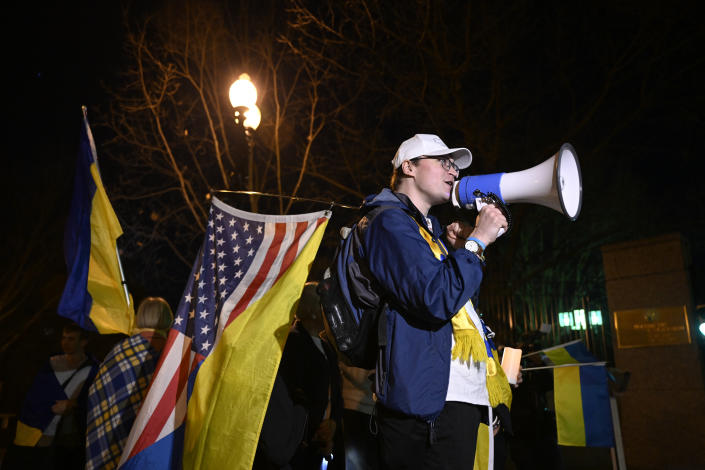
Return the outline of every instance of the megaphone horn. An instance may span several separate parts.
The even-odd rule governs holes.
[[[568,143],[564,143],[558,152],[540,164],[526,170],[509,173],[499,173],[464,177],[455,183],[452,192],[452,202],[455,207],[473,209],[476,205],[476,191],[485,194],[494,193],[505,203],[531,203],[551,208],[565,215],[572,221],[576,220],[580,212],[582,203],[582,179],[578,158],[574,148]]]

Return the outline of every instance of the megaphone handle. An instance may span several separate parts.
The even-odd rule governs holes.
[[[489,205],[482,199],[484,198],[476,198],[475,201],[475,206],[478,212],[478,213],[487,205]],[[498,230],[497,237],[499,237],[504,234],[506,230],[502,227],[501,226]]]

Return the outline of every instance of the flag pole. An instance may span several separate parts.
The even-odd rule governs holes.
[[[84,105],[81,106],[83,112],[84,122],[91,149],[92,156],[95,163],[98,174],[102,181],[102,177],[97,157],[97,152],[91,130],[87,118],[87,107]],[[126,300],[126,305],[130,307],[130,298],[119,252],[116,241],[116,256],[120,273],[121,282]]]
[[[331,201],[326,201],[318,199],[306,198],[295,196],[284,195],[246,190],[215,190],[211,189],[210,193],[238,194],[245,195],[254,195],[270,197],[283,198],[296,201],[316,202],[317,203],[327,204],[331,207],[338,207],[348,209],[360,209],[361,206],[353,206]]]
[[[606,365],[606,361],[598,361],[600,362],[580,363],[576,363],[555,365],[545,366],[526,368],[521,368],[521,372],[540,370],[548,369],[552,369],[564,367],[568,367],[579,366],[577,367],[586,366],[591,366]]]
[[[121,282],[126,300],[126,303],[129,308],[130,305],[130,298],[128,289],[124,274],[120,256],[118,247],[116,243],[116,255],[120,272]]]
[[[524,358],[527,357],[535,355],[556,349],[580,342],[583,340],[579,339],[577,340],[576,340],[564,343],[537,351],[526,354],[523,355]]]

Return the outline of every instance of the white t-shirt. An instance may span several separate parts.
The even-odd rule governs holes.
[[[483,362],[476,362],[471,358],[466,362],[462,362],[458,359],[451,359],[449,384],[446,401],[454,401],[489,406],[489,398],[486,386],[486,364]],[[469,301],[465,307],[473,323],[484,339],[484,333],[480,319]],[[451,351],[455,344],[455,341],[453,337]]]
[[[69,398],[71,398],[85,382],[91,369],[90,365],[86,365],[74,375],[69,382],[69,383],[64,386],[64,391]],[[43,432],[44,435],[49,436],[55,436],[61,416],[62,415],[55,415],[51,422]],[[61,384],[71,376],[77,369],[70,369],[72,370],[54,371],[57,381]]]

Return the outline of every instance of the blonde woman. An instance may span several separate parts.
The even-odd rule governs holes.
[[[141,302],[136,315],[136,328],[132,335],[116,345],[106,357],[99,369],[98,374],[89,391],[86,443],[86,469],[109,469],[117,467],[125,442],[141,405],[158,362],[161,351],[165,345],[167,332],[173,321],[173,313],[167,302],[161,297],[149,297]]]

